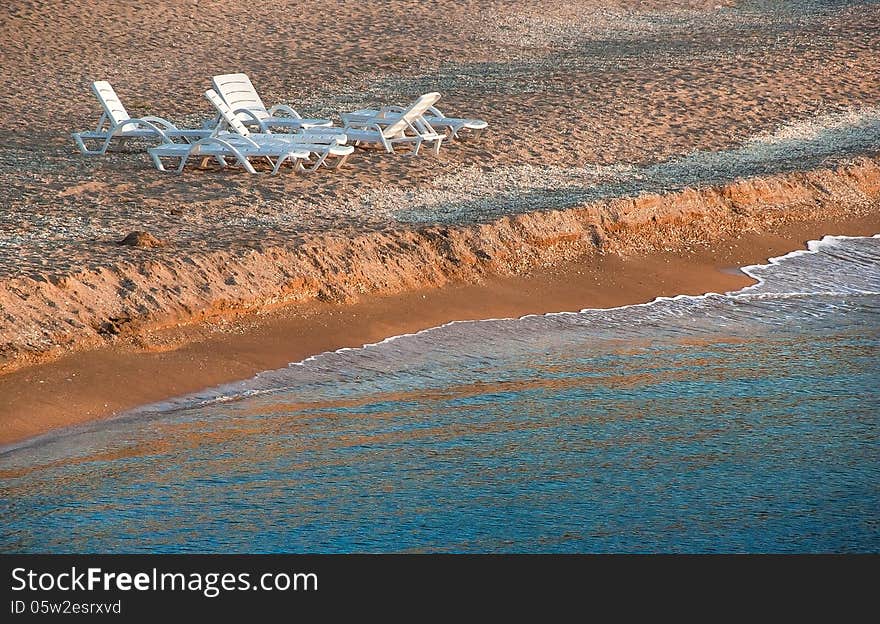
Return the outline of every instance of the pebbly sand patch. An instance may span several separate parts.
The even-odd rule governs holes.
[[[644,193],[673,192],[688,188],[729,183],[736,179],[806,170],[836,164],[856,156],[880,154],[880,108],[867,107],[789,123],[773,131],[747,138],[741,146],[722,151],[696,151],[683,157],[647,166],[624,165],[569,167],[528,165],[500,167],[487,171],[474,167],[465,168],[462,172],[439,176],[421,191],[399,191],[391,187],[375,191],[361,200],[364,208],[387,211],[400,221],[429,223],[437,221],[455,223],[484,221],[532,210],[561,209],[615,197],[637,196]]]

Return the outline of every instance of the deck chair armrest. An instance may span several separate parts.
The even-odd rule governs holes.
[[[145,126],[156,132],[162,139],[166,143],[171,143],[172,141],[163,129],[149,121],[142,119],[130,118],[112,127],[109,132],[111,136],[116,134],[121,129],[128,125],[141,126]]]
[[[260,128],[260,132],[267,134],[271,132],[265,123],[258,118],[254,112],[246,108],[240,108],[233,111],[234,116],[241,114],[249,119],[243,121],[244,125],[255,124]]]
[[[392,113],[398,115],[404,113],[406,109],[404,107],[393,105],[383,106],[383,107],[379,109],[379,117],[385,117],[387,113]]]
[[[240,150],[231,142],[227,138],[229,137],[222,138],[214,136],[203,138],[192,144],[191,148],[190,148],[193,153],[198,153],[198,146],[203,145],[211,145],[209,144],[219,145],[230,152],[242,163],[247,160]],[[248,142],[253,143],[253,141],[248,140]],[[257,147],[255,142],[253,146]],[[247,137],[239,137],[243,139]]]
[[[223,123],[222,115],[218,112],[215,116],[204,121],[203,121],[201,125],[202,129],[217,129],[218,125]]]
[[[142,121],[151,123],[169,130],[177,130],[178,128],[171,122],[163,118],[155,116],[146,116],[139,119]]]
[[[368,121],[363,122],[355,122],[349,125],[352,129],[365,130],[371,130],[382,134],[384,130],[380,125],[374,122]]]
[[[442,119],[446,117],[438,108],[434,106],[431,106],[425,111],[434,117]]]
[[[285,116],[297,119],[302,119],[301,115],[297,111],[291,107],[287,105],[283,104],[277,104],[268,109],[269,116],[275,116],[279,112],[284,114],[281,116]]]

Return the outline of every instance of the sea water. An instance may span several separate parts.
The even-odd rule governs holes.
[[[0,453],[0,550],[7,552],[837,552],[880,552],[880,238],[824,237],[804,250],[743,270],[759,282],[738,292],[659,299],[644,306],[456,323],[354,349],[322,354],[249,380],[140,410],[123,418],[64,431]]]

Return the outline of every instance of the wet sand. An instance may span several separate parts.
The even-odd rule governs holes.
[[[8,444],[58,428],[103,418],[134,407],[251,376],[263,370],[277,368],[327,350],[358,346],[394,335],[413,332],[454,320],[509,317],[554,311],[573,311],[589,307],[610,307],[648,301],[658,296],[737,290],[753,280],[733,269],[802,248],[806,241],[827,234],[868,235],[880,232],[880,213],[846,220],[796,222],[760,234],[747,234],[719,241],[711,248],[685,253],[655,253],[624,258],[613,254],[595,256],[521,276],[493,277],[480,284],[460,284],[384,297],[371,297],[350,305],[320,303],[220,318],[197,325],[155,332],[126,344],[75,354],[0,376],[0,444]]]

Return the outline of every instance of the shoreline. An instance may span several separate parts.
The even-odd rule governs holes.
[[[366,295],[351,304],[314,301],[254,312],[229,312],[194,324],[149,331],[98,349],[76,351],[45,363],[28,366],[0,375],[0,446],[14,445],[53,430],[108,418],[134,408],[250,377],[264,370],[276,369],[319,353],[345,347],[357,347],[395,335],[415,332],[456,320],[509,317],[644,303],[661,296],[735,291],[755,282],[737,269],[805,247],[806,242],[827,235],[872,235],[880,232],[880,212],[870,211],[864,214],[777,221],[758,231],[734,233],[685,250],[595,254],[584,253],[549,267],[535,267],[522,274],[487,274],[478,283],[450,282],[441,287],[416,289],[396,294]]]

